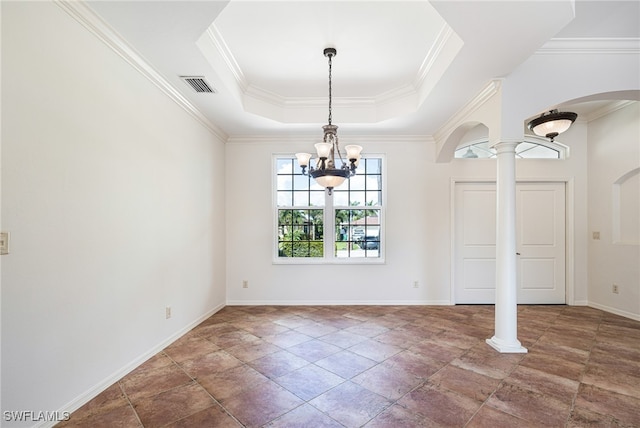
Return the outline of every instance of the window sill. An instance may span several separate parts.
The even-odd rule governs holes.
[[[364,258],[350,259],[322,259],[300,258],[291,258],[283,259],[280,258],[272,260],[272,265],[382,265],[386,264],[385,258],[372,258],[368,259]]]

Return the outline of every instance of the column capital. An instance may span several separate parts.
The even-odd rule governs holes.
[[[495,149],[498,153],[511,151],[515,151],[516,146],[522,142],[521,140],[505,140],[494,143],[490,147]]]

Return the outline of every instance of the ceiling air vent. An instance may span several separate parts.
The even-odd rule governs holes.
[[[195,92],[202,93],[216,93],[215,89],[210,86],[205,80],[203,76],[181,76],[179,77],[195,90]]]

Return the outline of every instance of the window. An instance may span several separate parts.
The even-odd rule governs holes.
[[[539,159],[564,159],[566,156],[566,147],[563,146],[556,142],[551,143],[547,141],[541,142],[526,140],[516,146],[516,158]],[[482,141],[470,142],[459,145],[456,150],[454,156],[456,158],[496,158],[496,153],[495,149],[489,147],[489,143],[485,140]]]
[[[382,216],[383,188],[382,158],[378,157],[361,158],[355,175],[333,190],[334,194],[330,195],[310,177],[302,174],[294,156],[275,157],[277,243],[276,260],[280,262],[320,262],[354,260],[381,261],[383,252]]]

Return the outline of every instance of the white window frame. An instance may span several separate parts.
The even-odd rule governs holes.
[[[554,161],[565,160],[569,158],[570,151],[569,147],[557,141],[552,142],[542,137],[526,134],[523,143],[530,143],[548,148],[557,152],[558,152],[558,158],[547,158],[543,157],[539,158],[535,157],[518,157],[517,153],[515,158],[519,161],[522,160],[526,161],[531,160],[537,160]],[[454,155],[453,159],[475,160],[494,159],[496,158],[495,153],[491,156],[486,157],[470,158],[455,157],[455,152],[468,147],[480,144],[487,143],[487,138],[478,139],[459,144],[454,151]]]
[[[272,166],[271,170],[272,180],[272,196],[273,238],[272,263],[286,265],[310,265],[323,264],[354,265],[385,264],[385,250],[386,246],[385,231],[385,220],[386,190],[386,156],[382,154],[376,154],[368,153],[361,158],[381,159],[381,172],[382,190],[381,194],[382,204],[373,208],[379,211],[379,223],[380,228],[379,239],[378,257],[335,257],[334,250],[336,241],[335,218],[336,209],[360,209],[360,206],[333,206],[333,195],[329,196],[325,189],[325,206],[310,209],[323,209],[323,229],[324,233],[323,240],[323,257],[279,257],[278,234],[278,209],[307,209],[307,207],[287,206],[278,206],[277,187],[277,160],[283,158],[294,158],[294,168],[299,168],[295,159],[295,154],[289,153],[272,154]],[[327,236],[328,232],[332,236]]]

